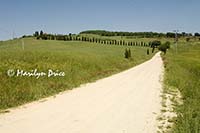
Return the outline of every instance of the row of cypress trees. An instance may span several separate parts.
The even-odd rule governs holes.
[[[34,35],[37,39],[48,40],[53,40],[70,41],[81,41],[95,43],[111,45],[116,45],[131,46],[135,46],[152,47],[156,47],[160,45],[162,43],[159,41],[148,42],[139,41],[141,42],[135,41],[130,41],[120,40],[104,38],[89,37],[83,36],[72,34],[71,33],[68,35],[62,35],[58,34],[56,35],[43,33],[43,31],[40,31],[40,34],[39,32],[35,32]]]
[[[93,36],[93,38],[85,37],[72,36],[68,35],[57,35],[45,34],[41,36],[37,36],[36,38],[38,39],[47,40],[54,40],[69,41],[81,41],[95,43],[103,44],[114,45],[132,46],[142,46],[146,47],[151,46],[151,42],[147,43],[148,42],[137,42],[121,40],[107,39],[94,38]]]

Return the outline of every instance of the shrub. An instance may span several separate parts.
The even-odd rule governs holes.
[[[159,48],[160,51],[164,52],[165,55],[166,53],[168,48],[169,50],[170,46],[170,42],[166,42],[166,43],[160,45]]]
[[[189,42],[190,40],[190,38],[186,38],[186,42]]]
[[[166,43],[165,41],[165,46],[166,44],[167,49],[171,49],[170,48],[171,43],[168,41]]]
[[[128,58],[128,51],[129,50],[125,49],[125,54],[124,52],[125,58],[129,59]]]
[[[131,57],[131,52],[130,47],[129,49],[125,49],[125,53],[124,54],[126,59],[132,58]]]

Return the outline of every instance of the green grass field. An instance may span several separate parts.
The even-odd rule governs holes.
[[[11,41],[0,42],[0,110],[21,105],[25,103],[40,99],[63,91],[71,89],[80,85],[81,84],[94,81],[96,80],[113,74],[129,68],[141,63],[151,58],[154,54],[146,55],[146,47],[130,47],[132,52],[132,59],[125,59],[124,56],[125,46],[119,46],[103,45],[94,43],[80,42],[52,41],[48,41],[38,40],[31,38],[24,38],[24,51],[22,48],[22,41],[18,39]],[[55,71],[57,70],[65,72],[65,77],[41,77],[38,79],[35,77],[18,77],[16,76],[10,77],[6,74],[9,69],[29,71],[36,69],[41,72],[45,72],[51,69]]]
[[[171,88],[175,88],[179,89],[182,95],[183,100],[183,104],[181,105],[177,105],[176,111],[178,115],[178,117],[176,121],[172,130],[173,133],[200,133],[200,43],[196,43],[192,42],[194,43],[180,43],[178,49],[178,53],[177,55],[174,48],[170,49],[166,56],[164,56],[165,63],[166,67],[165,72],[165,84]]]
[[[146,54],[147,47],[110,45],[77,41],[50,41],[38,40],[31,38],[24,38],[24,51],[22,48],[22,41],[18,39],[10,41],[0,42],[0,110],[21,105],[25,103],[29,102],[53,95],[63,91],[71,89],[80,85],[81,84],[91,82],[96,80],[119,72],[141,63],[151,58],[153,55],[150,49],[150,55]],[[180,133],[200,133],[200,93],[199,89],[200,85],[200,43],[194,40],[187,43],[184,38],[179,40],[178,53],[176,53],[175,47],[172,45],[171,49],[163,57],[166,68],[165,69],[165,78],[164,82],[167,87],[179,89],[182,95],[183,103],[184,104],[176,106],[176,112],[178,115],[171,132]],[[45,72],[51,69],[55,71],[57,70],[65,72],[65,77],[41,77],[38,79],[35,77],[18,77],[16,76],[10,77],[6,74],[9,69],[29,71],[36,69],[41,72]],[[163,42],[167,41],[168,39],[131,38],[130,41],[143,41],[148,42],[154,40],[159,40]],[[126,48],[130,48],[132,53],[132,59],[124,59],[124,53]],[[110,37],[112,39],[122,39],[123,38]],[[174,42],[171,38],[170,42]]]

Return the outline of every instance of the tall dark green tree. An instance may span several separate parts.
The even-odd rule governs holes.
[[[147,49],[147,55],[149,55],[149,49]]]
[[[129,47],[128,53],[128,57],[131,58],[132,54],[131,56],[131,51]]]
[[[40,32],[40,36],[44,36],[42,35],[44,34],[42,30]]]
[[[73,34],[69,33],[69,40],[72,41],[72,35]]]
[[[125,51],[124,55],[126,59],[130,58],[128,56],[128,50],[126,48]]]
[[[152,53],[154,53],[155,49],[154,45],[152,48]]]
[[[37,31],[35,31],[34,36],[37,37],[39,36],[39,32]]]
[[[126,47],[124,55],[126,59],[132,58],[131,57],[131,52],[130,47],[128,50]]]

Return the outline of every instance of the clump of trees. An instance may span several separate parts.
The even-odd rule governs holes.
[[[164,53],[165,55],[167,51],[170,47],[170,42],[168,41],[164,43],[159,46],[158,49]]]
[[[152,53],[154,53],[155,49],[156,48],[157,48],[161,45],[161,41],[156,40],[149,43],[149,44],[152,49]]]
[[[195,38],[196,37],[200,37],[200,33],[194,33]]]
[[[131,52],[130,47],[129,49],[125,49],[125,53],[124,54],[126,59],[132,58],[131,57]]]
[[[38,37],[39,36],[39,32],[37,30],[33,35],[35,36],[33,37]]]
[[[56,34],[58,35],[54,34],[56,35],[50,34],[45,33],[41,30],[40,32],[37,31],[32,35],[38,39],[47,40],[57,40],[68,41],[77,40],[81,40],[76,36],[71,34],[71,33],[68,35]]]
[[[161,41],[156,40],[150,43],[150,47],[155,48],[159,47],[161,45]]]

